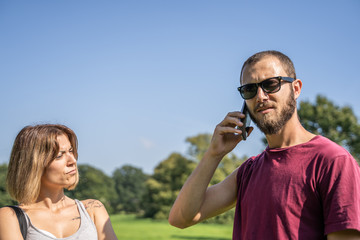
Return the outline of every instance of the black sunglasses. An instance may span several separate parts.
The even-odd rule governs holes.
[[[259,85],[265,93],[274,93],[279,91],[281,87],[281,81],[292,82],[296,79],[289,77],[276,76],[278,77],[274,77],[266,79],[259,83],[254,83],[248,84],[238,87],[238,90],[243,99],[247,100],[252,98],[256,96],[258,89]]]

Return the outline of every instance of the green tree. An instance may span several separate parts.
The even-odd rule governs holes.
[[[305,101],[300,102],[299,113],[300,121],[305,128],[315,134],[318,134],[326,137],[348,149],[358,162],[360,159],[360,125],[350,106],[339,107],[325,97],[318,94],[315,104]]]
[[[199,162],[203,157],[210,144],[212,137],[212,135],[207,133],[202,133],[204,134],[198,134],[198,135],[186,138],[186,142],[190,144],[189,148],[188,149],[188,153],[194,160]]]
[[[114,210],[111,204],[117,196],[115,191],[114,182],[112,178],[108,176],[100,170],[86,164],[82,164],[78,166],[80,178],[79,183],[75,189],[71,191],[66,191],[66,193],[69,197],[74,198],[81,200],[86,199],[97,199],[101,201],[104,205],[109,213],[113,213]]]
[[[214,174],[214,175],[210,183],[212,185],[220,182],[231,173],[244,162],[247,158],[247,156],[243,156],[242,158],[237,157],[234,153],[229,153],[223,158]],[[212,136],[211,134],[205,134],[199,134],[195,136],[186,138],[186,140],[190,145],[188,149],[188,153],[191,159],[198,162],[202,159],[204,155],[210,144]]]
[[[141,169],[129,165],[125,165],[120,168],[116,169],[113,173],[113,179],[115,183],[115,189],[117,193],[118,198],[114,201],[114,205],[116,212],[123,211],[127,213],[139,213],[142,209],[141,204],[142,198],[145,193],[146,189],[146,181],[149,177],[143,173]]]
[[[8,205],[13,205],[17,204],[16,201],[12,200],[6,189],[6,180],[7,168],[7,164],[3,164],[1,165],[0,166],[0,207],[2,207]]]
[[[178,153],[172,153],[167,159],[161,162],[156,167],[152,176],[148,179],[146,183],[147,187],[147,191],[144,197],[144,206],[145,212],[144,216],[156,219],[166,219],[171,207],[177,196],[182,186],[188,177],[194,169],[196,165],[194,162],[186,158]]]

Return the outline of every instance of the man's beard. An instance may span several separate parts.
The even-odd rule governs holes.
[[[296,108],[296,101],[295,99],[293,90],[291,88],[291,92],[289,97],[287,103],[281,111],[281,113],[276,117],[278,118],[270,120],[272,119],[267,120],[267,116],[265,115],[263,119],[259,120],[254,117],[252,113],[250,113],[251,120],[255,123],[260,130],[266,135],[270,135],[277,134],[289,120],[293,115]],[[262,104],[262,107],[266,107],[267,105]],[[256,107],[255,110],[256,112]]]

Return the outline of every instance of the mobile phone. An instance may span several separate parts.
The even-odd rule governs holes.
[[[242,132],[242,136],[243,140],[246,140],[248,135],[248,131],[251,121],[251,120],[247,106],[245,101],[244,100],[241,111],[245,116],[245,118],[240,119],[243,124],[243,125],[240,129]]]

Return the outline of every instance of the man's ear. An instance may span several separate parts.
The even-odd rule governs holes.
[[[296,79],[293,83],[292,86],[293,84],[294,96],[296,100],[300,95],[302,86],[302,81],[300,79]]]

